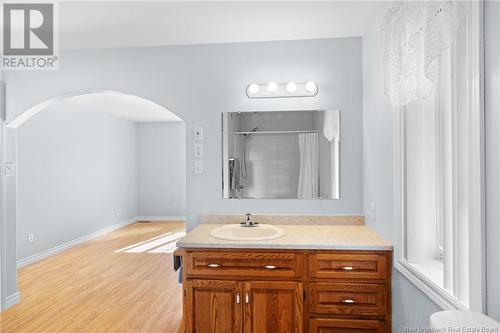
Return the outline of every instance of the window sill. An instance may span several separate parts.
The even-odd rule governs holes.
[[[468,306],[452,295],[446,290],[439,285],[439,279],[434,278],[435,281],[426,275],[430,272],[429,271],[436,270],[435,265],[433,270],[433,265],[415,265],[410,263],[405,260],[399,259],[394,264],[395,268],[404,276],[409,280],[426,295],[444,310],[469,310]],[[431,273],[431,276],[435,276],[437,272]],[[440,283],[442,286],[442,278]]]
[[[440,288],[448,292],[452,297],[452,293],[448,290],[444,288],[444,270],[442,261],[428,259],[422,263],[418,263],[408,262],[406,263],[411,266],[420,273],[427,277],[430,281]]]

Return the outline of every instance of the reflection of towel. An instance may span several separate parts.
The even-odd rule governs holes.
[[[338,129],[339,124],[337,115],[339,111],[337,110],[326,110],[328,111],[324,111],[323,130],[323,135],[327,140],[331,142],[338,134],[339,132],[339,127]]]
[[[239,190],[240,170],[240,166],[239,159],[237,158],[231,158],[229,161],[229,174],[230,190],[235,191],[234,193]]]

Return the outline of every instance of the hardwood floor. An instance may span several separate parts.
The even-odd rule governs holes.
[[[185,232],[185,224],[181,222],[152,222],[148,223],[135,223],[21,269],[19,275],[19,287],[21,294],[21,303],[1,313],[0,318],[0,333],[21,332],[37,333],[42,332],[156,332],[175,333],[180,325],[182,314],[181,286],[177,282],[177,274],[173,272],[172,252],[176,241]]]

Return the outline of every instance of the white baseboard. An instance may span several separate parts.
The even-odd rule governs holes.
[[[59,253],[70,248],[85,242],[91,240],[109,233],[115,230],[136,222],[140,220],[137,218],[133,218],[108,227],[104,228],[92,233],[49,249],[26,258],[21,259],[17,261],[17,267],[20,268],[35,262],[39,261],[57,253]]]
[[[186,216],[138,216],[137,219],[137,221],[186,221]]]
[[[4,310],[5,310],[9,308],[14,305],[18,304],[20,301],[20,293],[18,292],[15,293],[6,297],[5,304],[5,308],[1,309]]]
[[[140,216],[124,221],[109,227],[104,228],[92,233],[44,251],[33,255],[26,258],[21,259],[17,261],[17,267],[20,268],[25,266],[36,262],[80,244],[104,235],[109,233],[115,230],[133,223],[140,221],[186,221],[186,216]]]

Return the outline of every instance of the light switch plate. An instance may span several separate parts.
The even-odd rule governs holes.
[[[198,143],[194,145],[194,157],[203,157],[203,145],[202,143]]]
[[[203,160],[195,160],[194,165],[194,173],[198,175],[203,174]]]
[[[203,128],[200,126],[196,126],[198,127],[194,127],[194,140],[203,140]]]

